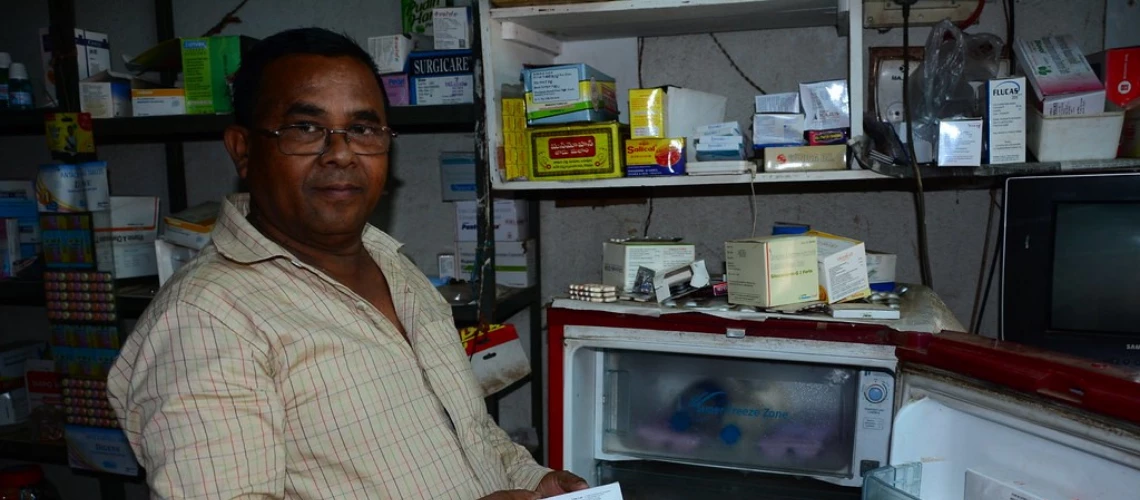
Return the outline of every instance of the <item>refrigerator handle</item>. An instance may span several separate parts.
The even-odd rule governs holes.
[[[1072,403],[1078,405],[1082,404],[1086,393],[1082,386],[1085,385],[1074,377],[1067,375],[1051,371],[1040,378],[1037,382],[1036,392],[1040,395]]]

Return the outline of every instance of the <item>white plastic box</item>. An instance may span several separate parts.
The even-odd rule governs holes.
[[[1124,121],[1125,113],[1115,108],[1102,114],[1049,117],[1043,116],[1041,111],[1034,108],[1028,111],[1027,130],[1028,148],[1038,160],[1043,162],[1056,161],[1093,160],[1112,159],[1116,157]]]

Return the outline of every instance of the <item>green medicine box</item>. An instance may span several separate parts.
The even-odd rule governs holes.
[[[186,100],[186,110],[188,114],[221,114],[233,112],[230,88],[232,76],[240,66],[243,49],[253,40],[246,37],[234,36],[216,36],[207,38],[181,38],[181,60]]]

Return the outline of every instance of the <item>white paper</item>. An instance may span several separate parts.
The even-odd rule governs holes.
[[[564,68],[531,72],[531,84],[534,104],[550,104],[576,101],[580,98],[579,83],[579,73],[577,68]]]
[[[554,497],[549,497],[549,500],[623,500],[619,484],[615,482],[605,485],[556,496]]]

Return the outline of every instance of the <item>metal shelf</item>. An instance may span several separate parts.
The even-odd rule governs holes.
[[[538,287],[534,286],[518,290],[496,299],[493,316],[490,321],[494,323],[503,323],[518,313],[540,300]],[[460,325],[470,325],[478,323],[478,306],[474,303],[452,307],[453,314],[455,322]]]
[[[167,116],[94,119],[94,133],[97,144],[157,143],[191,141],[220,140],[226,127],[233,123],[233,115],[177,115]],[[389,121],[393,129],[402,134],[436,133],[455,133],[474,132],[474,104],[462,105],[412,106],[390,107],[389,112]],[[40,135],[44,133],[43,114],[52,110],[39,109],[28,111],[0,112],[0,135]]]

